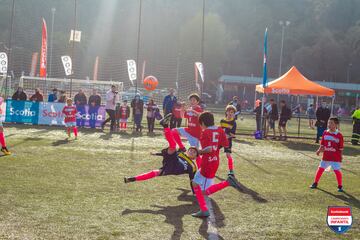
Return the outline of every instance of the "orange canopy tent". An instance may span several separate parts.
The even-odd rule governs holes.
[[[275,80],[268,83],[267,87],[263,88],[262,84],[256,85],[256,91],[259,92],[269,94],[275,94],[296,95],[306,95],[325,96],[332,97],[335,95],[335,91],[332,89],[324,87],[320,85],[309,80],[301,74],[294,65],[289,71],[279,78]]]

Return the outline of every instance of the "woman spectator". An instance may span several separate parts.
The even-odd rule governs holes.
[[[40,93],[40,89],[38,88],[35,89],[35,94],[30,97],[30,101],[37,102],[42,102],[43,100],[43,95]]]
[[[176,100],[178,101],[174,104],[172,112],[173,116],[172,114],[171,122],[170,124],[171,128],[180,128],[181,126],[183,116],[185,111],[184,106],[184,104],[179,101],[181,100]]]
[[[61,103],[65,103],[67,99],[65,92],[66,93],[64,90],[60,90],[60,94],[59,98],[57,102]]]
[[[12,99],[13,100],[21,101],[25,101],[27,100],[27,96],[25,92],[24,92],[22,87],[18,87],[17,91],[13,94]]]
[[[133,111],[133,116],[136,129],[136,132],[141,132],[142,128],[141,124],[143,115],[143,110],[144,104],[143,100],[140,99],[140,95],[138,94],[137,93],[134,99],[133,99],[131,103],[131,107]]]
[[[146,105],[147,111],[147,115],[148,131],[149,133],[153,133],[154,132],[155,116],[156,111],[158,108],[159,107],[155,104],[153,99],[150,99],[149,103],[147,104]]]

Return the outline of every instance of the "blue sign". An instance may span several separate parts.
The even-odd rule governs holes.
[[[26,101],[6,100],[6,113],[5,122],[25,123],[38,124],[39,108],[39,104],[38,102]]]
[[[40,102],[39,105],[38,124],[49,125],[64,125],[64,117],[62,111],[65,105],[64,103],[48,102]]]

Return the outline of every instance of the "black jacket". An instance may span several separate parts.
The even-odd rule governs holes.
[[[74,100],[75,104],[77,105],[86,105],[87,103],[87,98],[85,94],[79,94],[79,93],[75,95]],[[79,101],[79,104],[78,103]]]
[[[27,94],[26,96],[25,92],[21,92],[17,91],[13,94],[12,99],[13,100],[26,101],[27,99]]]
[[[286,120],[290,120],[292,115],[292,113],[290,107],[289,109],[286,105],[282,107],[280,115],[280,119]]]
[[[271,111],[269,113],[269,118],[272,120],[278,120],[279,116],[277,104],[273,104],[271,107]]]
[[[88,104],[90,106],[92,106],[92,103],[95,103],[94,107],[95,106],[100,106],[101,102],[101,98],[100,95],[92,95],[89,97]]]
[[[316,125],[317,127],[321,127],[326,128],[327,126],[328,119],[330,118],[331,113],[329,109],[327,108],[319,107],[316,111],[316,118],[317,120]]]

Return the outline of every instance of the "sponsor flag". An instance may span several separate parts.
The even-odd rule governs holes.
[[[98,79],[98,73],[99,61],[99,57],[98,55],[95,59],[93,74],[93,80],[97,81]]]
[[[38,52],[34,52],[32,55],[32,59],[31,63],[30,74],[28,74],[32,77],[36,76],[37,67],[38,57]]]
[[[263,68],[263,88],[267,87],[267,41],[268,35],[268,31],[267,27],[265,31],[264,42],[264,51]]]
[[[47,28],[45,19],[43,17],[42,22],[42,43],[41,47],[40,64],[40,77],[46,77],[47,67]]]
[[[71,57],[66,55],[67,56],[61,56],[61,58],[63,65],[66,77],[67,76],[72,75],[72,62]]]
[[[7,73],[8,63],[8,58],[6,53],[4,52],[0,52],[0,73],[5,74]]]
[[[131,82],[133,86],[134,84],[134,82],[137,78],[137,73],[136,64],[135,60],[127,60],[127,64],[128,70],[129,79]]]
[[[145,74],[146,62],[144,59],[142,69],[142,82],[144,80],[145,76]]]

